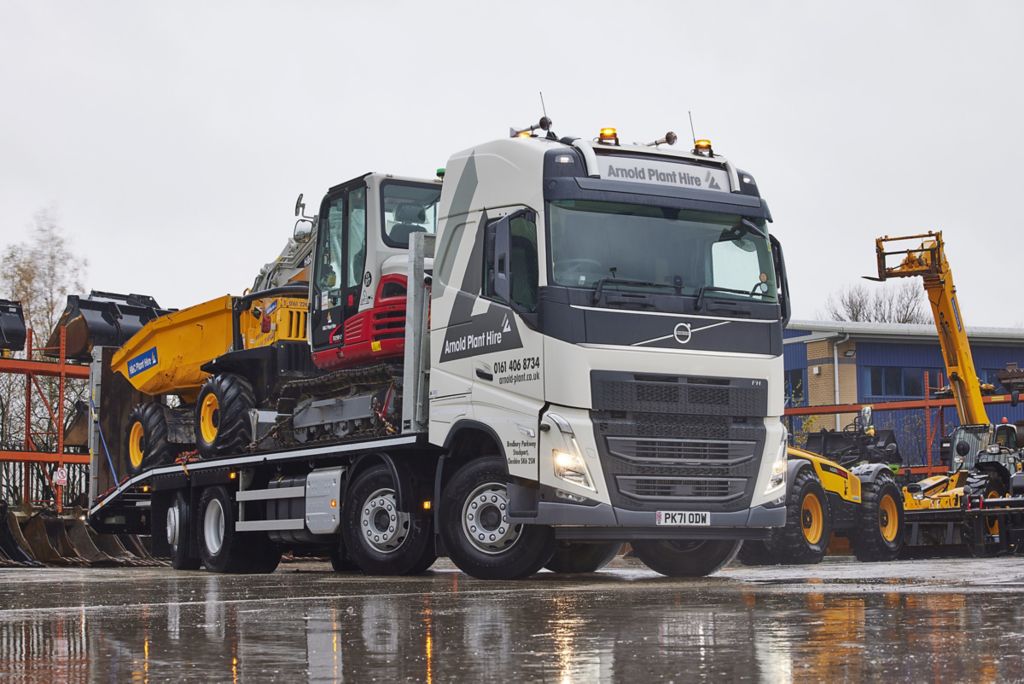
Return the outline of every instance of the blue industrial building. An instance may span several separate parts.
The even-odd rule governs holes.
[[[892,324],[849,322],[792,321],[785,332],[786,407],[857,403],[877,403],[925,398],[925,376],[927,372],[932,391],[946,384],[944,366],[934,325]],[[926,440],[926,426],[947,431],[958,423],[954,408],[935,409],[927,419],[923,410],[878,411],[874,422],[878,428],[895,428],[906,466],[926,464],[929,448],[937,461],[937,439]],[[978,327],[968,329],[975,365],[981,380],[995,385],[997,393],[1006,394],[995,376],[998,371],[1013,363],[1024,367],[1024,329]],[[822,416],[793,420],[793,431],[842,428],[853,416]],[[988,410],[992,422],[1024,420],[1024,405],[1012,407],[1008,404],[989,405]]]

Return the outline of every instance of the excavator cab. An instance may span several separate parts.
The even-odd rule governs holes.
[[[349,368],[400,358],[403,352],[406,291],[406,253],[412,232],[435,232],[441,183],[370,173],[331,188],[323,199],[317,219],[316,242],[310,286],[310,341],[315,365],[326,370]]]

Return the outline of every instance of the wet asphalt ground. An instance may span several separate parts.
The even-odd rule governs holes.
[[[225,576],[165,569],[86,569],[0,570],[0,681],[279,681],[424,682],[473,681],[635,682],[712,680],[823,681],[1024,681],[1024,558],[954,559],[865,564],[842,558],[809,567],[755,568],[732,566],[712,578],[690,581],[665,579],[624,558],[597,574],[573,576],[540,575],[522,582],[482,582],[466,577],[441,560],[428,575],[412,578],[382,578],[332,573],[324,562],[291,563],[269,576]]]

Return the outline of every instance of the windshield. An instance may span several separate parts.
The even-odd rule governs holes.
[[[626,288],[641,290],[676,292],[681,294],[750,299],[759,302],[776,302],[776,280],[770,248],[763,220],[744,219],[738,216],[614,202],[559,200],[549,204],[551,276],[554,284],[577,288]]]
[[[409,236],[415,232],[426,232],[432,234],[436,232],[437,210],[441,189],[439,184],[422,185],[400,182],[385,182],[381,190],[384,237],[386,244],[395,247],[407,248],[409,244]]]

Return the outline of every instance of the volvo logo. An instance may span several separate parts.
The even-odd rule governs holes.
[[[676,342],[681,345],[687,344],[690,340],[692,336],[692,330],[691,325],[685,322],[680,322],[674,327],[673,336]]]

